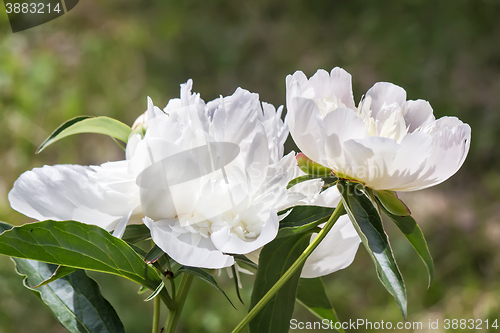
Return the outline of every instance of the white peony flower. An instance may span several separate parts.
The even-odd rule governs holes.
[[[293,152],[283,157],[284,143],[289,131],[280,119],[282,107],[277,110],[270,104],[259,102],[258,95],[239,88],[232,96],[217,99],[206,104],[199,95],[191,93],[192,80],[181,86],[181,98],[171,100],[162,112],[148,98],[148,111],[135,122],[147,128],[146,132],[133,132],[126,147],[126,160],[106,163],[100,166],[59,165],[33,169],[20,176],[8,196],[13,208],[35,219],[74,220],[100,226],[120,237],[127,223],[138,223],[141,219],[151,231],[153,241],[171,257],[181,264],[195,267],[218,268],[231,266],[234,262],[232,254],[251,255],[275,238],[279,227],[279,211],[297,205],[312,204],[333,207],[341,200],[335,187],[321,193],[322,180],[312,180],[298,184],[287,190],[288,182],[301,174]],[[310,277],[327,274],[347,266],[353,261],[360,241],[352,225],[339,220],[334,228],[306,263],[303,274]]]
[[[360,182],[375,190],[413,191],[437,185],[455,174],[462,165],[467,155],[470,145],[471,127],[455,117],[444,117],[436,120],[430,104],[425,100],[407,101],[405,89],[390,83],[379,82],[369,89],[365,97],[356,108],[353,98],[350,74],[338,67],[329,73],[321,69],[309,79],[300,71],[286,77],[288,114],[286,120],[293,138],[300,150],[312,160],[329,168],[339,177]]]

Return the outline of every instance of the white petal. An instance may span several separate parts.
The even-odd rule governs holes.
[[[127,225],[133,212],[133,210],[132,209],[129,213],[122,217],[122,219],[121,219],[116,227],[113,232],[113,236],[121,239],[125,231]]]
[[[400,143],[400,147],[394,159],[390,165],[388,172],[392,178],[391,187],[387,187],[386,189],[396,191],[400,191],[412,186],[419,178],[427,163],[427,161],[432,152],[432,137],[426,133],[417,131],[406,135]]]
[[[170,116],[164,115],[156,117],[148,123],[147,136],[149,138],[163,139],[163,140],[174,143],[180,138],[183,137],[183,125],[185,124],[180,123],[175,114]]]
[[[316,206],[327,207],[336,207],[339,203],[341,199],[341,196],[336,186],[333,186],[324,191],[320,193],[316,199],[311,204]]]
[[[305,74],[301,71],[297,71],[292,75],[288,75],[286,78],[286,98],[287,108],[290,108],[291,100],[296,97],[314,98],[315,93],[313,88],[309,82]]]
[[[318,198],[318,194],[322,188],[323,182],[321,179],[314,179],[308,181],[302,182],[293,186],[288,190],[287,197],[286,201],[281,204],[278,208],[279,211],[298,205],[318,205],[315,203]]]
[[[155,222],[147,217],[144,220],[145,225],[150,229],[152,238],[156,245],[160,248],[179,264],[193,267],[212,268],[214,269],[228,267],[234,264],[234,260],[232,256],[225,255],[220,251],[215,248],[210,240],[202,237],[196,246],[191,243],[192,239],[190,233],[181,234],[177,236],[173,234],[171,227],[175,222],[175,219],[160,220]]]
[[[237,88],[233,95],[220,99],[215,100],[208,104],[209,108],[215,108],[213,115],[213,120],[210,126],[210,133],[214,138],[220,142],[230,142],[241,145],[243,141],[251,139],[257,129],[257,123],[258,113],[262,114],[262,110],[259,101],[259,95],[240,88]]]
[[[333,172],[342,177],[343,176],[349,177],[353,179],[362,180],[361,177],[365,177],[365,171],[369,159],[373,158],[374,153],[371,149],[366,147],[362,144],[353,139],[345,141],[341,147],[343,154],[339,157],[335,158],[332,151],[334,149],[338,149],[337,146],[332,145],[336,142],[331,139],[336,137],[332,134],[327,142],[326,147],[327,155],[329,158],[327,165],[328,167],[332,168]]]
[[[262,247],[274,239],[277,234],[279,226],[279,222],[276,211],[271,211],[269,217],[265,223],[259,236],[254,240],[250,241],[239,238],[236,234],[232,233],[229,226],[227,226],[216,232],[212,233],[211,239],[216,248],[225,253],[246,254],[254,251]]]
[[[309,158],[318,163],[325,164],[326,162],[325,154],[323,148],[324,139],[322,134],[323,130],[319,122],[319,110],[315,102],[309,99],[308,99],[298,97],[291,100],[291,102],[288,106],[289,109],[286,118],[286,122],[290,130],[292,136],[299,149]]]
[[[391,188],[392,179],[389,174],[389,168],[397,153],[401,146],[395,140],[381,137],[370,137],[357,140],[349,140],[344,143],[345,161],[343,168],[340,172],[357,180],[364,182],[366,186],[375,189],[384,189]]]
[[[254,191],[260,188],[266,178],[267,169],[269,164],[269,151],[267,137],[261,125],[259,125],[260,130],[256,132],[251,142],[244,151],[240,153],[245,160],[245,169],[251,181],[251,189]]]
[[[126,159],[129,160],[134,156],[137,145],[142,139],[141,135],[139,134],[132,134],[129,138],[126,147]]]
[[[330,74],[330,88],[334,95],[341,100],[346,107],[351,109],[355,109],[355,106],[352,89],[352,77],[348,72],[341,68],[335,67]]]
[[[189,153],[189,150],[184,151],[178,146],[166,141],[159,139],[146,138],[139,145],[136,153],[132,161],[135,162],[136,158],[144,157],[140,162],[144,165],[149,165],[137,176],[137,184],[140,188],[140,195],[143,212],[148,216],[156,220],[168,218],[173,218],[179,215],[191,212],[194,208],[202,179],[198,175],[206,175],[207,173],[203,163],[194,155]]]
[[[435,118],[433,114],[433,110],[429,102],[422,100],[415,100],[417,101],[410,100],[405,103],[403,111],[406,124],[409,128],[409,132],[412,133],[416,129],[420,127],[425,127],[435,121]]]
[[[362,119],[356,116],[355,112],[353,110],[345,108],[339,108],[327,114],[323,120],[323,124],[325,136],[325,146],[329,159],[338,158],[342,152],[342,143],[351,139],[359,139],[368,137],[368,132]]]
[[[367,186],[373,189],[380,190],[393,190],[397,191],[402,190],[418,178],[426,162],[431,150],[431,142],[430,138],[426,133],[416,132],[409,135],[405,136],[400,145],[393,139],[378,137],[373,137],[357,140],[350,140],[345,143],[345,162],[340,172],[354,179],[361,181]]]
[[[127,161],[118,161],[114,162],[106,162],[99,166],[89,166],[89,168],[95,172],[88,173],[89,177],[95,178],[99,183],[106,184],[113,190],[124,193],[138,193],[138,189],[135,183],[135,177],[129,171],[128,173]]]
[[[399,144],[393,139],[378,137],[370,137],[358,140],[350,140],[345,143],[343,148],[344,152],[342,163],[338,163],[336,171],[344,175],[360,181],[372,189],[381,189],[399,191],[407,191],[422,187],[427,183],[429,176],[429,159],[434,150],[431,136],[423,132],[417,131],[406,135]]]
[[[306,261],[301,274],[302,278],[312,278],[327,275],[344,268],[350,265],[353,261],[358,248],[361,241],[357,233],[347,215],[342,215],[337,221],[323,240]],[[311,240],[316,237],[312,236]]]
[[[129,171],[134,173],[135,178],[143,171],[154,163],[166,158],[167,157],[183,151],[182,147],[162,139],[152,138],[147,134],[146,138],[137,143],[134,154],[129,162]]]
[[[315,94],[314,99],[322,99],[327,97],[331,95],[332,91],[330,81],[330,76],[328,72],[320,68],[309,80],[310,85],[313,87]]]
[[[373,111],[372,116],[375,117],[379,110],[385,105],[389,105],[393,103],[397,103],[402,108],[406,100],[406,91],[402,88],[398,86],[391,83],[385,82],[378,82],[369,89],[366,94],[366,101],[371,100],[370,109]]]
[[[85,223],[96,225],[111,231],[121,218],[126,215],[133,209],[139,205],[138,190],[135,186],[133,177],[126,178],[121,180],[111,177],[109,173],[110,169],[114,169],[119,174],[126,174],[127,164],[120,162],[108,163],[106,168],[97,167],[92,168],[75,165],[66,165],[46,166],[23,173],[16,181],[8,196],[12,207],[16,210],[30,217],[40,220],[54,219],[59,221],[66,220],[74,220]]]
[[[322,192],[321,191],[324,184],[323,180],[319,179],[313,179],[311,180],[305,181],[295,185],[288,189],[287,196],[287,200],[276,208],[280,211],[296,205],[311,205],[325,207],[335,207],[340,201],[340,194],[335,186],[328,189]],[[300,175],[294,175],[292,179],[299,176]],[[296,164],[294,167],[300,170]]]
[[[156,117],[164,114],[158,107],[154,106],[152,99],[149,96],[147,97],[148,107],[146,112],[147,116],[147,122],[151,121],[152,119]]]
[[[471,130],[469,125],[465,124],[455,117],[444,117],[439,119],[435,122],[437,129],[432,138],[432,153],[427,160],[427,163],[418,180],[407,187],[404,191],[412,191],[427,188],[442,183],[458,171],[464,162],[470,148]]]
[[[288,128],[281,119],[280,115],[281,115],[284,106],[280,106],[276,112],[276,110],[273,105],[263,102],[262,105],[265,119],[263,123],[268,140],[268,145],[270,153],[270,163],[275,163],[279,161],[279,159],[283,157],[284,151],[284,144],[287,138],[289,133]]]

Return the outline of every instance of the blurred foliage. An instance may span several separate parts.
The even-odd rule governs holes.
[[[79,135],[59,142],[38,155],[34,155],[36,148],[61,122],[78,115],[110,116],[129,124],[146,108],[146,96],[151,96],[157,106],[162,106],[179,94],[179,84],[192,77],[195,89],[206,101],[231,93],[239,86],[260,93],[261,100],[278,105],[285,103],[285,76],[299,69],[310,76],[319,68],[343,67],[352,74],[356,101],[376,81],[389,81],[404,87],[410,99],[422,98],[431,102],[436,116],[455,115],[472,126],[472,147],[463,168],[444,185],[403,196],[426,235],[436,266],[435,281],[428,291],[425,268],[399,231],[387,224],[393,247],[407,285],[409,300],[409,320],[427,323],[429,319],[500,319],[500,153],[500,0],[430,0],[344,1],[322,0],[222,1],[124,0],[117,2],[82,0],[71,12],[49,23],[12,35],[5,12],[0,13],[0,161],[0,220],[20,225],[31,220],[10,209],[7,194],[16,178],[23,172],[37,166],[60,163],[95,164],[123,158],[123,152],[108,138],[97,135]],[[378,282],[368,255],[362,248],[351,266],[326,278],[327,288],[341,320],[358,319],[398,322],[402,319],[395,303]],[[64,332],[56,321],[30,291],[26,290],[8,258],[0,256],[0,333],[23,332]],[[243,317],[248,307],[252,276],[243,278],[245,304],[234,310],[222,296],[200,281],[195,282],[184,312],[179,332],[227,332]],[[152,304],[143,302],[144,294],[136,295],[137,285],[95,273],[104,294],[116,308],[130,333],[150,331]],[[236,298],[231,281],[223,271],[219,279],[232,299]],[[295,318],[306,321],[315,319],[298,305]]]

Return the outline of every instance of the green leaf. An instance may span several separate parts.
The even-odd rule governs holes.
[[[163,280],[153,293],[144,300],[146,302],[150,301],[151,300],[160,294],[160,293],[164,287],[164,282]]]
[[[126,242],[113,236],[102,228],[74,221],[49,221],[37,222],[16,227],[0,235],[0,254],[26,259],[31,259],[54,264],[109,273],[121,276],[148,287],[153,290],[160,284],[161,280],[156,271],[145,263],[141,256],[134,251]]]
[[[12,258],[15,263],[18,274],[25,276],[24,283],[25,286],[35,292],[39,297],[49,308],[64,327],[71,333],[96,333],[100,332],[119,333],[125,332],[125,329],[116,312],[111,305],[101,294],[99,286],[93,279],[89,278],[84,270],[78,270],[55,281],[47,284],[35,289],[34,285],[40,285],[43,281],[48,279],[55,274],[57,266],[32,260]]]
[[[397,226],[402,232],[407,239],[421,258],[425,264],[428,274],[429,281],[428,286],[429,288],[433,280],[434,272],[434,264],[424,236],[420,228],[414,219],[410,216],[399,216],[392,214],[388,211],[387,211],[383,205],[379,205],[384,212]]]
[[[411,213],[409,209],[402,200],[398,198],[396,192],[387,190],[374,190],[375,193],[381,205],[389,212],[394,215],[401,216],[409,216]]]
[[[338,186],[346,210],[365,247],[370,255],[376,267],[377,274],[381,282],[391,295],[395,298],[396,302],[400,309],[405,320],[407,316],[407,297],[404,282],[394,257],[386,234],[384,230],[380,216],[373,204],[360,184],[341,181]]]
[[[153,263],[154,263],[159,259],[165,254],[162,249],[161,249],[155,244],[149,251],[146,255],[145,258],[146,263],[150,264]]]
[[[321,207],[317,206],[295,206],[289,214],[285,218],[280,221],[280,231],[277,236],[277,238],[293,236],[292,235],[306,232],[316,228],[320,224],[327,221],[333,212],[334,208]]]
[[[253,268],[257,269],[258,265],[246,257],[242,255],[233,255],[234,259],[239,262],[247,265]]]
[[[5,231],[9,230],[13,228],[13,226],[4,222],[0,221],[0,235]]]
[[[287,188],[288,189],[294,186],[295,185],[300,183],[306,181],[314,179],[318,178],[317,177],[310,175],[304,175],[293,179],[288,183]]]
[[[143,258],[147,255],[147,251],[146,251],[142,248],[134,244],[131,244],[127,243],[133,250]]]
[[[250,309],[252,309],[259,301],[271,288],[302,253],[308,245],[310,240],[310,233],[302,233],[288,237],[281,237],[276,239],[264,246],[259,256],[259,268],[257,272],[252,293]],[[249,323],[250,333],[263,333],[267,332],[272,333],[288,332],[290,327],[290,321],[292,317],[301,269],[299,269],[282,287],[276,294]]]
[[[331,169],[328,168],[315,162],[310,159],[302,153],[298,153],[296,158],[299,168],[304,172],[309,175],[311,175],[317,178],[329,177],[332,176]]]
[[[76,268],[64,266],[58,266],[56,270],[54,271],[53,275],[48,278],[38,285],[34,286],[34,288],[37,288],[59,279],[63,277],[72,273],[77,270]]]
[[[39,147],[36,152],[37,154],[51,144],[61,139],[71,135],[82,133],[93,133],[104,134],[116,139],[120,140],[126,143],[132,130],[129,126],[117,120],[107,117],[100,117],[78,116],[67,121],[58,127]]]
[[[151,233],[149,229],[146,225],[142,224],[133,224],[127,226],[124,233],[121,239],[128,243],[134,244],[140,241],[147,239],[151,237]]]
[[[329,321],[330,327],[334,327],[335,323],[340,322],[333,307],[326,293],[325,287],[321,278],[317,277],[318,278],[300,278],[297,291],[297,301],[320,319],[324,320],[325,319]],[[344,333],[344,331],[341,327],[338,331]]]
[[[176,272],[175,277],[179,276],[181,274],[186,273],[198,278],[206,282],[223,294],[233,307],[236,309],[236,308],[230,299],[220,286],[217,283],[213,276],[201,269],[196,267],[183,266]]]
[[[234,282],[235,288],[236,293],[239,300],[243,305],[244,303],[241,297],[239,289],[240,289],[239,286],[240,286],[239,277],[236,266],[236,263],[231,266],[232,277]]]
[[[295,206],[289,214],[283,219],[280,222],[279,228],[292,228],[306,225],[312,223],[329,216],[334,212],[334,208],[323,207],[315,206]]]

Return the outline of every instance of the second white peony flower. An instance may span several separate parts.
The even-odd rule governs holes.
[[[309,79],[299,70],[286,78],[287,98],[287,121],[292,137],[301,151],[312,160],[329,168],[340,178],[359,182],[374,190],[412,191],[427,188],[441,183],[457,172],[466,158],[470,145],[471,130],[469,125],[464,123],[455,117],[444,117],[436,120],[430,104],[423,100],[406,100],[406,91],[397,85],[385,82],[376,83],[356,107],[353,98],[350,74],[338,67],[329,73],[321,69]]]

